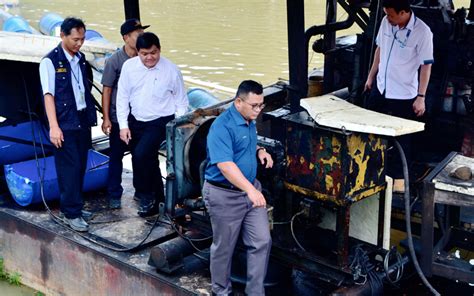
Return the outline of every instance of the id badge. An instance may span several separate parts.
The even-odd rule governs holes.
[[[81,91],[80,94],[80,100],[81,104],[85,105],[86,104],[85,101],[85,93]]]

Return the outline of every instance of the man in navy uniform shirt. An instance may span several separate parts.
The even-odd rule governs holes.
[[[85,40],[85,26],[82,20],[70,17],[64,20],[61,26],[61,43],[46,56],[40,63],[40,76],[44,99],[44,103],[48,120],[50,140],[54,146],[55,165],[57,173],[60,193],[60,208],[66,223],[73,229],[77,231],[88,231],[88,224],[84,221],[82,212],[83,204],[82,189],[88,154],[88,150],[91,146],[91,126],[96,125],[96,113],[91,92],[91,83],[87,80],[88,65],[83,54],[79,51]]]

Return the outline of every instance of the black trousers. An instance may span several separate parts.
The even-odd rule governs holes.
[[[372,87],[370,95],[367,101],[367,109],[390,115],[412,120],[416,120],[416,116],[413,110],[413,104],[416,98],[405,100],[389,99],[385,98],[385,95],[380,93],[375,82]],[[403,179],[403,166],[397,149],[394,146],[393,149],[389,150],[387,154],[386,169],[386,174],[395,179]],[[408,165],[410,167],[412,160],[412,134],[396,137],[396,139],[400,144],[404,150]]]
[[[122,175],[123,165],[122,161],[125,152],[129,150],[129,148],[120,138],[120,129],[118,123],[112,122],[112,127],[111,132],[109,136],[110,149],[109,158],[109,172],[107,184],[107,191],[109,199],[120,199],[123,192],[123,188],[121,184],[122,180]]]
[[[61,148],[54,148],[55,164],[58,180],[60,195],[60,208],[66,218],[72,219],[82,216],[81,211],[84,205],[82,191],[88,155],[88,151],[91,147],[91,132],[90,127],[86,127],[86,124],[81,124],[82,128],[78,130],[67,131],[63,131],[64,141]],[[86,123],[82,119],[80,123]]]
[[[166,124],[170,121],[174,119],[173,115],[146,122],[138,121],[132,116],[129,117],[129,126],[132,138],[130,142],[130,146],[132,155],[132,162],[134,173],[134,183],[137,197],[144,201],[149,201],[154,199],[158,202],[164,201],[164,190],[161,172],[159,166],[158,152],[161,144],[166,138]]]

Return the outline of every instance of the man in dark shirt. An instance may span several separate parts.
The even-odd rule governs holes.
[[[107,184],[107,193],[109,201],[109,208],[118,210],[121,206],[121,198],[123,191],[123,187],[121,186],[122,178],[121,178],[123,167],[122,161],[124,153],[128,148],[126,144],[120,140],[120,131],[117,119],[116,108],[117,87],[123,63],[130,58],[137,56],[136,43],[137,38],[148,26],[143,26],[138,19],[128,19],[122,25],[120,31],[124,41],[124,46],[107,59],[102,79],[103,88],[102,101],[103,118],[102,129],[105,134],[109,136],[110,149],[109,158],[109,172]]]

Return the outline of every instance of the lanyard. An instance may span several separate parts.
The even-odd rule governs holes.
[[[82,92],[81,86],[79,78],[81,73],[80,69],[80,65],[76,65],[78,66],[77,77],[73,70],[71,64],[71,71],[73,75],[74,79],[76,82],[80,92]]]
[[[395,40],[399,43],[401,49],[407,46],[407,44],[408,38],[409,38],[412,31],[411,29],[408,29],[405,27],[401,29],[399,29],[394,32],[394,26],[392,26],[391,29]],[[407,32],[405,36],[405,40],[403,41],[397,37],[397,33],[404,30],[407,30]],[[413,28],[416,23],[416,16],[414,16],[414,23]]]
[[[408,39],[411,33],[411,29],[408,29],[406,34],[404,42],[397,37],[397,33],[401,31],[405,30],[405,27],[404,29],[400,29],[394,32],[392,26],[392,33],[394,37],[395,40],[399,43],[400,47],[401,48],[402,48],[406,47]]]

